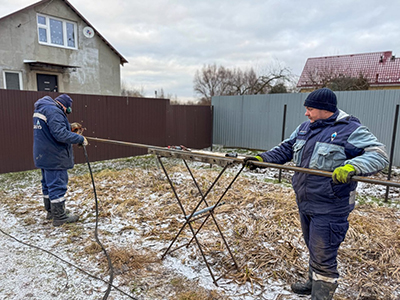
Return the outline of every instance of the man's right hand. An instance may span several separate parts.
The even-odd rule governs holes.
[[[88,145],[88,143],[87,139],[83,136],[84,139],[82,143],[78,145],[83,146],[81,145],[86,146]]]
[[[346,165],[339,167],[336,168],[332,174],[332,178],[334,183],[337,184],[347,183],[347,184],[351,182],[351,177],[355,175],[356,173],[355,167],[349,164],[346,164]]]
[[[262,157],[258,156],[254,156],[256,157],[246,157],[244,160],[244,164],[247,168],[251,170],[254,170],[258,167],[256,166],[252,163],[252,161],[256,161],[263,162],[263,161]]]

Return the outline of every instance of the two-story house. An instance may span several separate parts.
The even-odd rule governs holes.
[[[43,0],[1,18],[0,23],[0,88],[7,89],[42,91],[53,91],[67,93],[97,94],[108,95],[120,95],[121,85],[120,65],[128,62],[67,0]]]

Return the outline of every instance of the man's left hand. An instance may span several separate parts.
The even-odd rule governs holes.
[[[352,165],[348,164],[344,165],[346,166],[339,167],[335,169],[332,175],[333,182],[336,184],[345,183],[350,183],[351,179],[352,176],[355,175],[356,171],[354,167]]]
[[[257,161],[262,162],[263,160],[260,156],[257,156],[253,157],[246,157],[244,160],[244,165],[251,170],[254,170],[258,167],[254,165],[251,161]]]
[[[84,140],[82,144],[83,146],[87,146],[88,144],[88,142],[86,138],[84,137],[83,136]]]

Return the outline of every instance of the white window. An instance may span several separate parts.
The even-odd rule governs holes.
[[[61,19],[44,15],[38,14],[37,16],[38,36],[38,40],[40,44],[44,44],[54,46],[69,48],[73,49],[77,49],[77,24],[74,22],[68,21]]]
[[[22,74],[21,72],[13,71],[4,71],[3,73],[4,83],[4,87],[5,89],[16,90],[21,90],[23,89],[22,82]]]

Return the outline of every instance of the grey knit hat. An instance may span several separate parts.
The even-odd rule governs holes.
[[[335,112],[337,109],[337,100],[336,96],[334,92],[327,88],[321,88],[310,93],[307,97],[304,103],[304,106],[309,107],[325,110],[332,112]]]

